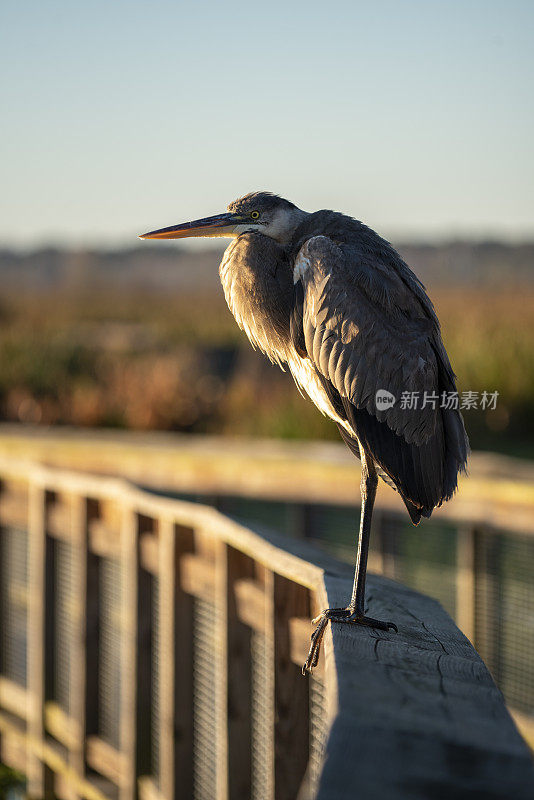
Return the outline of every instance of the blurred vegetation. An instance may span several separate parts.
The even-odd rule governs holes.
[[[199,295],[117,288],[103,292],[70,289],[33,293],[21,291],[0,295],[0,416],[1,420],[45,424],[62,424],[298,438],[338,438],[337,429],[297,392],[291,378],[252,349],[225,306],[222,292]],[[466,411],[464,415],[473,447],[529,456],[534,456],[534,292],[531,288],[513,292],[492,289],[465,288],[430,291],[442,323],[444,339],[459,380],[459,390],[500,392],[496,411]]]

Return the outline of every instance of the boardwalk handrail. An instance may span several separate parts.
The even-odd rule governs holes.
[[[396,620],[399,634],[341,626],[328,633],[319,669],[308,679],[299,672],[309,644],[310,617],[323,607],[343,604],[351,589],[350,569],[304,543],[246,527],[208,507],[156,496],[121,481],[0,460],[0,626],[0,759],[27,774],[30,797],[42,798],[51,790],[60,798],[168,800],[172,798],[283,800],[335,800],[352,796],[395,798],[446,796],[531,797],[534,787],[531,759],[483,662],[437,602],[378,576],[369,576],[370,614]]]
[[[505,696],[516,722],[534,750],[534,684],[531,667],[534,657],[534,637],[528,636],[534,607],[534,585],[531,578],[534,561],[534,464],[489,453],[472,453],[469,464],[469,479],[462,479],[459,492],[417,529],[412,529],[401,500],[389,487],[379,485],[369,557],[369,569],[438,597],[484,659]],[[226,514],[250,518],[276,518],[277,527],[298,538],[316,538],[353,560],[352,544],[354,540],[360,465],[344,445],[331,443],[230,440],[223,438],[164,433],[36,428],[5,424],[0,425],[0,456],[29,459],[61,468],[117,475],[147,487],[214,505]],[[350,542],[350,548],[337,548]]]
[[[358,503],[359,463],[342,443],[234,439],[159,432],[143,432],[54,428],[31,428],[5,423],[0,426],[0,456],[41,462],[55,467],[122,476],[136,483],[176,492],[223,496],[227,494],[297,502],[352,504]],[[534,467],[527,462],[496,454],[472,453],[469,462],[469,477],[460,476],[460,491],[438,511],[441,518],[465,524],[505,529],[530,536],[534,535]],[[377,509],[406,512],[399,496],[380,483],[377,498]]]

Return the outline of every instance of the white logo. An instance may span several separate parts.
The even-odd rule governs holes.
[[[384,389],[380,389],[376,391],[375,400],[376,406],[378,410],[386,410],[390,408],[395,404],[396,400],[395,395]]]

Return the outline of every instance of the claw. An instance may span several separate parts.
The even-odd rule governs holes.
[[[311,673],[318,663],[321,644],[327,624],[331,621],[354,624],[358,624],[386,631],[391,630],[398,634],[398,629],[395,623],[389,621],[386,622],[369,617],[352,613],[350,609],[335,608],[324,610],[312,620],[312,624],[317,625],[311,636],[311,643],[308,655],[302,669],[302,674]]]
[[[311,642],[309,652],[305,662],[302,668],[302,674],[305,675],[312,672],[312,671],[317,665],[319,657],[320,647],[328,621],[328,620],[324,612],[315,619],[319,620],[317,627],[313,632],[311,636]]]

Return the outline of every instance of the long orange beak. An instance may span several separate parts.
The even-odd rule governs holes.
[[[233,213],[224,213],[221,214],[176,225],[148,232],[139,236],[140,239],[177,239],[191,237],[205,237],[232,236],[236,225],[244,221],[241,215]]]

